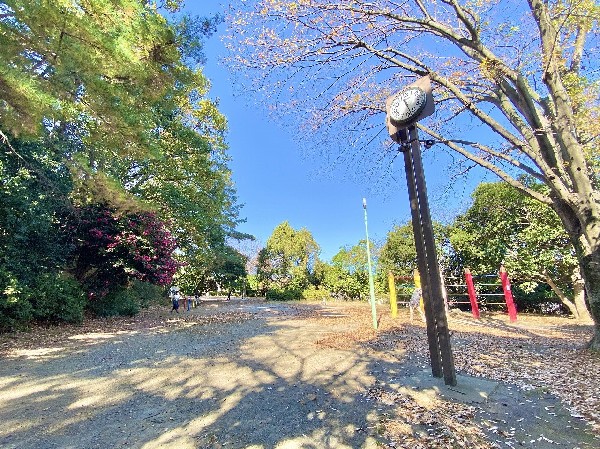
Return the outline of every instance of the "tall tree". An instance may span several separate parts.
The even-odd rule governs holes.
[[[74,188],[71,197],[76,204],[108,203],[124,211],[157,210],[161,217],[175,222],[174,230],[184,259],[198,260],[197,254],[212,255],[222,247],[227,236],[236,234],[239,208],[231,180],[225,143],[226,119],[207,96],[210,84],[199,68],[203,61],[202,40],[211,35],[220,19],[216,17],[209,19],[185,17],[171,23],[159,11],[177,11],[183,1],[175,0],[157,6],[156,2],[131,0],[121,1],[91,0],[80,4],[60,1],[31,2],[16,0],[0,2],[0,124],[4,149],[23,159],[9,139],[18,134],[30,137],[46,132],[61,139],[60,152],[73,173]]]
[[[208,171],[213,159],[221,163],[222,155],[212,158],[211,153],[220,154],[224,151],[223,138],[225,120],[206,96],[210,83],[195,66],[202,62],[201,40],[212,33],[216,19],[185,19],[171,24],[159,11],[155,2],[133,0],[119,1],[94,0],[78,3],[57,1],[35,2],[15,0],[0,3],[0,130],[9,135],[38,136],[46,131],[64,136],[64,155],[76,170],[75,177],[84,188],[82,194],[101,195],[103,186],[112,194],[119,183],[112,184],[104,175],[117,176],[123,186],[138,186],[135,177],[150,160],[154,161],[152,168],[181,153],[182,142],[186,142],[188,154],[180,156],[189,158],[190,149],[201,153],[200,173]],[[172,11],[177,10],[182,1],[174,0],[160,6]],[[2,136],[7,149],[11,149],[7,135]]]
[[[362,240],[355,246],[341,248],[333,257],[330,265],[325,268],[324,275],[323,284],[333,295],[344,299],[355,300],[365,299],[369,297],[369,283],[368,264],[366,246],[366,240]],[[378,253],[377,246],[370,242],[370,246],[374,254]],[[373,258],[377,261],[377,255]]]
[[[87,284],[123,283],[133,277],[160,284],[168,283],[179,264],[170,259],[171,253],[155,254],[166,245],[172,252],[177,238],[177,258],[185,260],[189,269],[219,274],[229,283],[228,273],[238,269],[225,242],[228,237],[248,237],[236,232],[239,208],[229,168],[225,139],[226,119],[207,96],[211,84],[201,72],[203,40],[213,33],[220,18],[165,17],[165,12],[177,12],[183,1],[91,0],[82,2],[9,0],[0,3],[0,146],[3,151],[2,184],[38,190],[21,195],[20,208],[35,214],[37,205],[55,204],[57,210],[48,210],[35,221],[27,221],[29,238],[34,230],[77,227],[72,221],[79,211],[94,211],[101,205],[112,213],[111,226],[101,232],[93,226],[82,234],[77,257],[66,257],[70,249],[64,244],[56,258],[76,260],[76,278]],[[23,214],[15,208],[15,194],[4,195],[8,208],[16,214],[0,226],[12,245],[1,254],[32,254],[23,247],[23,233],[10,222]],[[47,257],[39,259],[39,264],[31,263],[30,272],[41,265],[50,268]],[[160,223],[168,223],[173,236],[157,231]],[[51,175],[59,172],[67,181],[59,185]],[[14,270],[2,277],[2,286],[13,279]],[[52,239],[41,240],[41,231],[35,240],[49,247]],[[28,149],[36,144],[35,161]]]
[[[333,129],[338,139],[340,130],[363,133],[354,139],[367,145],[383,130],[383,111],[386,98],[417,77],[429,75],[434,84],[439,113],[418,126],[423,132],[463,157],[468,165],[478,164],[533,198],[549,206],[557,213],[575,249],[596,328],[592,346],[600,350],[600,210],[597,186],[598,177],[599,101],[598,64],[593,50],[597,45],[600,8],[593,0],[516,0],[502,1],[418,0],[320,1],[260,0],[237,5],[237,14],[231,18],[232,46],[238,66],[255,69],[260,84],[280,87],[292,95],[295,116],[303,109],[316,129]],[[534,190],[519,180],[522,173],[532,176],[547,186],[545,191]],[[467,126],[470,134],[481,130],[481,139],[471,142],[464,136]],[[282,90],[271,89],[279,102]]]
[[[222,253],[218,264],[215,270],[215,280],[217,285],[223,290],[227,291],[227,298],[231,299],[232,292],[236,291],[242,291],[247,273],[246,268],[246,257],[244,256],[232,247],[226,247],[226,250]]]
[[[170,119],[164,121],[160,135],[156,137],[156,151],[154,155],[143,159],[125,158],[108,170],[130,194],[156,208],[163,217],[167,217],[176,223],[175,231],[182,256],[189,262],[202,263],[202,255],[206,262],[223,248],[227,237],[249,237],[239,234],[235,229],[239,222],[239,206],[228,166],[229,159],[225,142],[226,120],[210,100],[203,98],[194,114],[197,124],[193,126],[187,122],[185,115],[177,109],[167,110]],[[204,87],[198,93],[207,94],[208,82]]]
[[[259,254],[258,278],[262,282],[266,289],[275,288],[283,290],[292,290],[301,292],[309,284],[320,249],[309,230],[302,228],[298,230],[293,229],[288,222],[284,221],[276,227],[267,241],[265,248]]]
[[[243,290],[247,274],[246,267],[247,258],[236,249],[231,246],[224,244],[217,245],[215,241],[211,252],[197,251],[186,258],[187,265],[179,273],[177,283],[186,294],[191,294],[212,291],[227,291],[229,296],[234,290]]]
[[[414,270],[418,268],[417,261],[417,255],[412,225],[410,222],[403,225],[396,225],[387,235],[386,240],[380,252],[377,274],[378,281],[385,291],[388,289],[388,273],[391,272],[396,278],[401,277],[412,279],[414,275]],[[439,264],[445,269],[445,261],[448,253],[447,249],[447,228],[438,222],[433,222],[434,235]]]

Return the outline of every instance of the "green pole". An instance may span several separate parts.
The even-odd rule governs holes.
[[[374,287],[374,283],[372,271],[372,266],[370,252],[370,247],[368,231],[367,218],[367,207],[366,198],[363,198],[364,219],[365,223],[367,256],[368,266],[369,281],[370,299],[372,312],[373,324],[374,329],[377,329],[377,316],[375,298]]]

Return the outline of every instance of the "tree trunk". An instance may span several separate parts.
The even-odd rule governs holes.
[[[594,322],[594,335],[588,346],[592,349],[600,352],[600,231],[598,221],[591,207],[586,209],[586,204],[582,201],[581,213],[577,214],[569,204],[555,197],[553,207],[561,219],[574,247],[579,264],[580,272],[584,282],[586,295],[590,310],[590,315]]]
[[[551,277],[545,272],[545,280],[562,303],[568,308],[571,313],[575,318],[575,319],[579,320],[581,317],[575,303],[568,299],[564,292],[556,285]]]
[[[575,306],[579,315],[579,318],[581,321],[590,323],[593,322],[592,318],[586,304],[585,297],[585,284],[578,267],[574,269],[572,277],[573,287],[573,294]]]
[[[600,250],[597,249],[590,254],[583,256],[581,261],[583,277],[585,284],[585,288],[590,308],[591,316],[595,323],[594,330],[594,336],[590,343],[590,348],[600,352]]]

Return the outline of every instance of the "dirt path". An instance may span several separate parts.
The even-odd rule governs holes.
[[[353,308],[241,301],[205,304],[189,313],[170,315],[166,310],[149,312],[136,319],[99,322],[97,329],[58,329],[0,340],[3,350],[0,369],[0,449],[91,448],[251,448],[255,449],[417,447],[482,447],[589,448],[600,447],[598,436],[584,420],[567,411],[554,395],[543,389],[522,390],[510,384],[497,383],[488,401],[476,405],[446,400],[436,394],[436,382],[407,387],[416,379],[429,379],[425,353],[407,350],[411,342],[424,337],[422,325],[389,326],[377,339]]]

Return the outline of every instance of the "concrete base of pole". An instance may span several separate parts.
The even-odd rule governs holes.
[[[475,377],[460,375],[456,375],[457,385],[455,386],[444,385],[444,378],[439,378],[431,377],[431,370],[423,370],[409,377],[402,377],[396,385],[390,383],[391,388],[397,389],[413,396],[418,395],[423,398],[438,395],[447,399],[463,403],[480,403],[487,402],[492,393],[498,385],[498,382]]]

